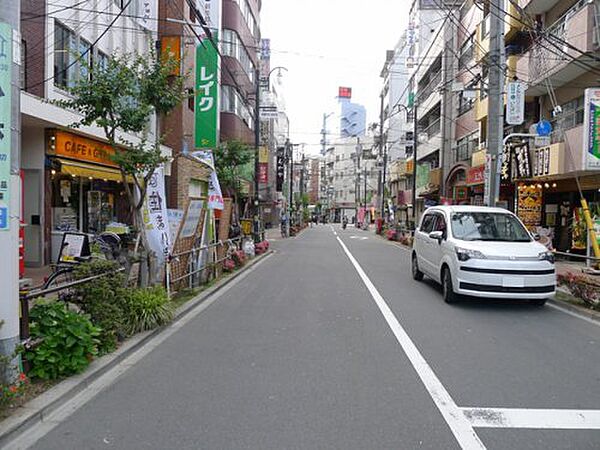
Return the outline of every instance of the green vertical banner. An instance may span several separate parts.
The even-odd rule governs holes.
[[[215,48],[207,37],[196,48],[196,72],[195,95],[195,149],[216,149],[218,139],[219,97],[218,93],[219,83],[218,63],[219,57]],[[213,42],[218,42],[218,32],[213,32]]]
[[[596,158],[600,159],[600,106],[593,104],[591,106],[590,118],[591,116],[590,129],[590,145],[589,150],[590,154]]]
[[[9,230],[10,204],[10,186],[11,164],[11,92],[12,88],[11,83],[12,59],[12,28],[7,23],[0,23],[0,231],[4,231]]]

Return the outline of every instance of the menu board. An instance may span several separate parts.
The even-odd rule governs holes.
[[[535,185],[528,186],[524,185],[518,189],[518,216],[528,228],[535,227],[541,225],[542,219],[542,189]]]

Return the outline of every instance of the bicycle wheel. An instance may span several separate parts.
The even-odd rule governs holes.
[[[75,280],[73,272],[73,268],[69,267],[65,267],[53,272],[44,284],[43,288],[44,290],[53,288],[57,288],[61,286],[69,283]],[[74,288],[66,288],[56,291],[59,300],[64,301],[69,301],[73,298],[74,294]]]

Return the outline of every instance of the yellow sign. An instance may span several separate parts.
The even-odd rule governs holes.
[[[267,147],[263,146],[259,147],[259,163],[268,163],[269,161],[269,151]]]
[[[414,160],[410,159],[412,160],[407,160],[406,163],[404,170],[404,173],[407,174],[411,174],[413,173],[414,165]]]
[[[181,69],[181,36],[163,36],[161,39],[161,58],[164,63],[172,64],[170,75],[175,76],[180,75]]]
[[[56,155],[76,160],[85,161],[106,165],[106,166],[119,167],[112,159],[115,153],[114,149],[108,145],[101,142],[86,138],[73,134],[62,131],[57,131],[53,133],[54,141],[54,150],[50,147],[48,152]]]
[[[242,232],[244,235],[248,235],[252,234],[252,227],[253,223],[252,219],[241,219],[240,221]]]
[[[479,166],[487,164],[486,163],[486,156],[487,150],[483,149],[472,154],[471,163],[471,167],[475,167]]]

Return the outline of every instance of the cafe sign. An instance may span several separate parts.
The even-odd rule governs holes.
[[[48,153],[54,155],[75,160],[101,164],[107,166],[118,167],[113,158],[115,154],[115,150],[110,146],[101,142],[63,131],[57,130],[50,135]]]

